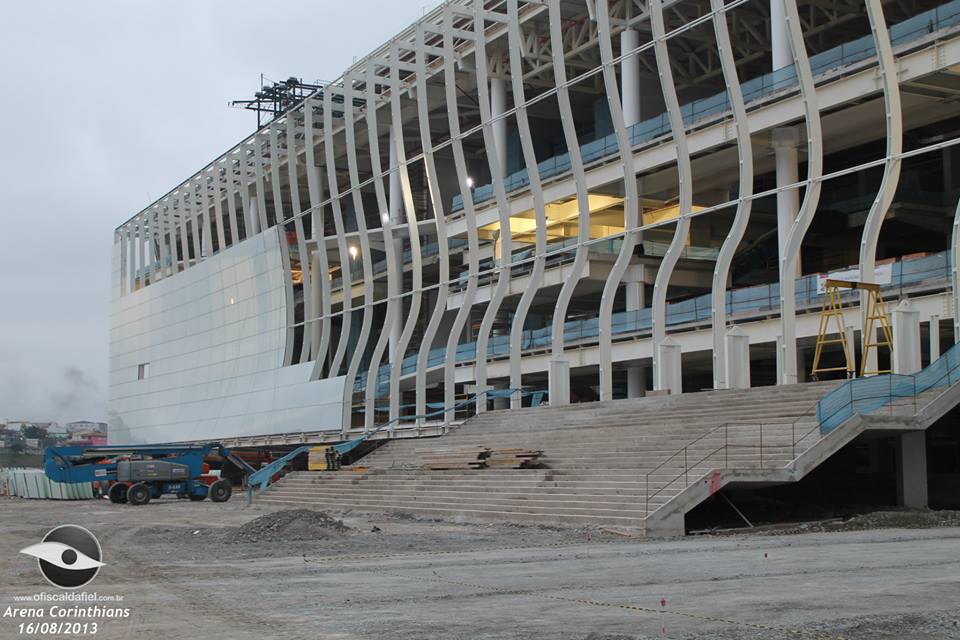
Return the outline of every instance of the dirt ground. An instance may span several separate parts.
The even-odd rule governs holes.
[[[599,530],[454,523],[358,514],[285,513],[237,499],[223,505],[164,499],[139,508],[103,501],[64,502],[0,499],[0,610],[19,606],[16,597],[61,592],[45,583],[34,559],[17,552],[61,523],[84,525],[100,538],[105,566],[84,592],[122,596],[130,618],[102,621],[95,638],[149,638],[421,639],[738,639],[824,638],[926,640],[960,637],[960,515],[884,514],[852,520],[845,531],[839,522],[771,528],[761,532],[699,536],[663,541],[641,540]],[[0,639],[21,637],[18,619],[1,617]]]

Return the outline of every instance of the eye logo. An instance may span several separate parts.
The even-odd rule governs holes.
[[[48,532],[40,543],[21,549],[20,553],[37,558],[40,571],[51,585],[63,588],[72,589],[81,587],[92,581],[104,564],[102,560],[102,551],[99,542],[93,534],[85,528],[75,525],[63,525]]]

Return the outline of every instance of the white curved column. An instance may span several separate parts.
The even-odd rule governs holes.
[[[897,190],[901,168],[900,154],[903,148],[903,127],[899,85],[896,62],[893,53],[888,29],[880,0],[865,0],[867,12],[876,49],[883,90],[886,128],[886,157],[883,174],[877,195],[872,204],[864,224],[860,246],[860,277],[862,282],[875,283],[875,272],[876,250],[882,225]],[[865,348],[868,341],[875,342],[875,337],[862,334],[863,347],[862,352],[867,358],[865,371],[877,371],[877,350]],[[868,291],[860,291],[861,327],[867,326]]]
[[[712,317],[713,371],[714,389],[723,389],[729,386],[726,370],[728,340],[726,334],[726,289],[730,266],[747,228],[751,211],[754,179],[752,149],[745,107],[730,40],[726,15],[723,11],[724,0],[711,0],[714,30],[736,134],[739,170],[737,209],[730,229],[720,249],[712,280]]]
[[[235,245],[239,243],[237,211],[235,195],[236,191],[236,182],[233,172],[233,165],[232,161],[227,161],[224,166],[225,171],[224,175],[227,206],[228,221],[230,232],[230,241],[231,245]]]
[[[803,102],[807,134],[808,164],[805,194],[797,216],[786,239],[785,251],[780,257],[781,351],[780,357],[782,375],[781,384],[797,383],[796,320],[795,279],[800,248],[817,208],[821,187],[823,148],[820,117],[815,88],[795,0],[783,0],[790,43],[799,82],[801,98]]]
[[[149,268],[149,262],[147,230],[147,213],[144,213],[137,218],[137,239],[136,246],[138,257],[140,272],[140,286],[141,288],[149,284],[149,278],[147,273]]]
[[[286,139],[287,143],[287,161],[288,179],[291,201],[291,213],[294,217],[294,231],[296,236],[301,272],[301,288],[303,300],[303,322],[301,348],[298,361],[302,363],[309,361],[311,352],[311,327],[308,317],[313,306],[313,293],[306,241],[303,225],[303,210],[299,192],[298,157],[296,139],[296,111],[290,111],[287,117]]]
[[[487,68],[484,6],[483,2],[474,2],[474,33],[476,38],[475,55],[476,79],[485,153],[492,180],[493,191],[498,210],[500,255],[499,262],[495,259],[497,279],[478,331],[475,376],[478,394],[487,390],[487,376],[488,346],[493,324],[508,290],[511,277],[512,251],[512,235],[510,225],[510,208],[503,182],[504,168],[501,163],[501,152],[498,146],[497,135],[492,120],[494,116],[491,107],[491,95]],[[486,409],[486,395],[482,400],[478,399],[476,406],[478,413]],[[498,100],[502,109],[505,105],[504,88],[500,86]],[[505,123],[499,132],[505,139]]]
[[[221,183],[219,169],[218,165],[213,165],[211,172],[211,181],[210,185],[212,193],[214,208],[214,216],[216,220],[216,231],[218,242],[218,251],[222,251],[227,247],[224,226],[224,219],[221,200],[222,198]]]
[[[323,208],[324,192],[320,174],[316,166],[314,112],[318,105],[316,101],[309,99],[304,101],[305,133],[305,153],[307,168],[307,177],[312,213],[312,234],[317,244],[315,259],[315,276],[319,281],[320,299],[314,301],[315,313],[310,319],[313,336],[311,340],[314,363],[311,379],[316,380],[322,377],[328,354],[330,341],[332,304],[331,299],[331,287],[329,275],[329,262],[325,237]]]
[[[354,388],[359,369],[366,351],[371,329],[373,316],[374,294],[373,266],[365,212],[360,185],[356,146],[354,97],[352,76],[348,74],[343,77],[343,103],[348,171],[351,187],[352,202],[362,263],[364,302],[362,310],[361,328],[349,363],[344,391],[344,407],[348,416],[352,415]],[[343,428],[348,428],[352,422],[348,419]]]
[[[180,189],[177,194],[178,209],[179,215],[179,247],[181,259],[181,270],[187,269],[191,264],[189,253],[188,233],[187,220],[188,222],[187,211],[187,195],[183,189]]]
[[[210,201],[209,186],[207,180],[206,172],[204,171],[199,174],[199,183],[201,210],[200,214],[201,226],[202,257],[207,258],[213,254],[212,235],[212,222],[210,212],[211,205]]]
[[[285,294],[286,335],[284,353],[284,366],[288,366],[294,363],[293,349],[295,342],[295,304],[292,279],[290,252],[286,221],[290,217],[285,210],[283,203],[280,173],[281,154],[279,142],[278,122],[274,121],[271,125],[269,139],[271,186],[276,224],[276,231],[279,236],[279,245],[283,270],[283,279]],[[288,114],[286,119],[288,124],[290,119]]]
[[[342,302],[341,327],[338,343],[330,367],[328,375],[332,377],[338,376],[346,351],[349,339],[352,317],[352,266],[345,236],[339,189],[336,172],[332,112],[332,94],[335,89],[330,83],[323,90],[323,122],[324,148],[326,159],[328,190],[334,221],[335,231],[341,270],[341,294]]]
[[[378,208],[381,213],[381,230],[387,267],[387,298],[384,322],[373,350],[368,368],[365,392],[365,409],[364,420],[365,430],[374,428],[379,372],[384,356],[394,334],[394,327],[399,327],[399,307],[403,302],[398,298],[399,282],[402,277],[397,268],[398,264],[392,229],[393,219],[390,214],[388,199],[384,189],[377,115],[377,106],[376,79],[374,65],[369,64],[366,71],[366,116],[370,162]]]
[[[156,235],[160,262],[158,270],[158,275],[161,279],[165,277],[169,274],[168,268],[169,256],[167,237],[168,229],[167,219],[169,207],[166,200],[157,208],[156,227],[157,233]]]
[[[193,258],[193,264],[197,264],[201,262],[203,255],[202,242],[200,230],[202,217],[200,214],[200,209],[203,200],[199,198],[199,180],[195,180],[188,183],[187,187],[188,191],[187,198],[188,205],[187,209],[190,219],[194,253]]]
[[[589,239],[590,219],[588,192],[569,94],[564,58],[563,27],[559,0],[548,0],[551,50],[554,74],[557,87],[557,97],[563,131],[577,192],[578,214],[578,243],[573,263],[558,296],[552,321],[551,369],[549,375],[549,398],[552,406],[569,404],[569,366],[564,360],[564,326],[568,307],[575,289],[584,272],[588,255],[587,243]]]
[[[639,196],[631,142],[626,129],[624,112],[622,107],[613,58],[609,10],[609,4],[604,0],[597,0],[596,13],[599,46],[602,64],[603,82],[624,175],[624,224],[625,232],[619,253],[604,284],[598,316],[599,338],[600,400],[613,400],[612,383],[612,312],[617,290],[632,258],[636,243],[636,228],[640,226]],[[623,76],[627,73],[624,65]]]
[[[680,393],[682,389],[676,388],[677,372],[667,370],[679,363],[679,357],[672,357],[665,363],[660,353],[666,337],[666,299],[670,278],[683,249],[684,243],[689,231],[692,208],[692,170],[685,129],[674,83],[665,34],[662,0],[650,0],[650,18],[653,32],[655,56],[672,136],[677,149],[677,157],[679,200],[679,216],[675,226],[674,235],[657,272],[653,289],[652,310],[652,335],[654,390],[668,389],[673,393]]]
[[[253,143],[244,144],[241,156],[241,177],[245,223],[249,238],[261,232],[256,195],[256,156]],[[253,189],[253,194],[251,197],[251,189]]]
[[[546,221],[545,204],[540,175],[529,123],[523,79],[522,61],[520,55],[509,55],[510,72],[516,112],[517,127],[532,197],[536,225],[535,254],[529,284],[519,300],[511,329],[510,372],[510,386],[512,390],[522,389],[521,358],[523,329],[529,309],[542,284],[545,265],[546,241]],[[508,38],[510,51],[519,52],[522,46],[519,25],[518,0],[508,0]],[[520,408],[523,396],[514,392],[511,396],[511,408]]]
[[[259,231],[262,232],[269,228],[269,222],[267,218],[266,206],[263,149],[264,140],[262,135],[258,133],[253,136],[255,175],[255,196],[257,214],[259,222]]]
[[[423,288],[422,269],[422,258],[416,213],[411,190],[403,138],[402,115],[400,100],[399,57],[399,47],[397,41],[392,41],[390,48],[390,99],[392,127],[395,133],[393,144],[395,150],[406,217],[409,242],[410,242],[412,286],[410,296],[410,306],[400,338],[397,344],[390,372],[390,420],[399,419],[400,399],[400,379],[402,368],[402,361],[417,321],[419,314]]]
[[[418,354],[415,377],[416,395],[416,415],[421,416],[426,415],[426,376],[429,354],[447,306],[450,274],[449,248],[442,199],[434,156],[429,114],[428,93],[426,77],[424,30],[422,22],[416,25],[416,97],[420,136],[428,189],[433,212],[438,248],[438,267],[439,275],[435,303],[422,339]]]
[[[450,410],[455,404],[455,386],[454,371],[457,348],[465,325],[475,302],[478,283],[479,259],[478,261],[479,243],[472,195],[467,185],[468,175],[459,121],[459,111],[457,103],[456,68],[456,58],[453,46],[453,14],[451,5],[447,2],[444,6],[443,54],[445,94],[446,107],[456,174],[464,209],[464,218],[466,222],[468,255],[467,284],[464,291],[463,300],[454,319],[446,345],[444,376],[444,407]],[[450,414],[445,414],[445,422],[450,418]],[[477,359],[481,357],[478,352]]]

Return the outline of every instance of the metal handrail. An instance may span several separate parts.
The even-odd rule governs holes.
[[[725,468],[729,466],[729,449],[755,448],[759,450],[759,464],[763,466],[763,434],[764,424],[774,424],[778,425],[791,424],[791,465],[796,459],[796,446],[820,427],[819,422],[797,438],[796,433],[797,424],[806,417],[815,416],[818,401],[789,423],[772,421],[762,422],[728,421],[716,426],[685,445],[646,474],[644,478],[645,496],[645,515],[650,516],[650,501],[675,483],[683,476],[685,488],[690,486],[690,471],[706,460],[723,451]],[[683,470],[677,474],[652,494],[650,492],[650,477],[682,454],[684,459]],[[714,449],[693,463],[689,465],[689,451],[693,446],[722,429],[724,433],[724,444]],[[758,444],[729,443],[729,430],[730,426],[758,426]],[[693,482],[698,482],[710,472],[696,476]]]
[[[684,489],[690,486],[690,471],[719,452],[724,451],[724,468],[729,467],[729,449],[734,448],[759,448],[760,462],[763,466],[763,432],[764,422],[726,422],[713,428],[689,443],[666,459],[645,475],[645,517],[650,515],[650,501],[684,477]],[[946,380],[946,388],[922,407],[928,407],[946,394],[956,384],[960,384],[960,379],[954,381],[954,373],[960,371],[960,362],[956,366],[948,367],[945,373],[934,380],[918,388],[917,383],[917,374],[901,375],[900,378],[911,378],[913,396],[893,394],[893,387],[896,375],[888,375],[888,393],[884,396],[861,396],[858,400],[866,400],[887,398],[888,402],[880,406],[890,406],[892,413],[893,400],[900,398],[911,398],[915,415],[919,412],[917,399],[920,393],[939,387]],[[791,460],[787,467],[794,467],[797,459],[797,445],[808,438],[813,433],[819,431],[821,436],[813,443],[805,447],[805,451],[814,446],[835,429],[823,431],[818,402],[791,422]],[[677,474],[652,494],[649,490],[651,476],[682,454],[684,458],[684,470]],[[724,429],[724,444],[716,448],[692,464],[688,463],[690,447],[720,430]],[[731,425],[747,426],[754,425],[759,426],[759,445],[729,443],[729,429]],[[796,427],[799,422],[811,415],[817,418],[814,426],[797,437]],[[955,345],[940,357],[947,358],[953,353],[960,353],[960,347]],[[850,389],[850,402],[842,408],[854,404],[852,380],[844,384]],[[694,482],[698,482],[714,470],[711,470],[695,477]],[[827,394],[835,393],[845,385],[841,385]],[[935,362],[923,370],[928,371]],[[839,409],[827,417],[835,416]],[[860,415],[857,411],[851,415]],[[880,376],[873,376],[874,381]],[[769,424],[786,424],[773,422]]]

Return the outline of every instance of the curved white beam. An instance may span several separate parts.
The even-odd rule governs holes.
[[[609,10],[609,3],[605,0],[596,0],[596,16],[604,86],[624,175],[624,233],[622,245],[605,283],[601,298],[598,321],[599,331],[598,341],[600,380],[600,401],[612,400],[612,311],[617,291],[632,258],[637,239],[636,228],[640,226],[640,203],[631,143],[626,127],[613,58]]]
[[[574,291],[582,276],[587,262],[590,225],[589,196],[580,148],[573,117],[567,80],[563,40],[562,17],[559,0],[548,0],[550,41],[553,66],[562,128],[577,192],[578,214],[578,242],[573,264],[558,295],[552,320],[552,357],[555,361],[562,360],[564,349],[564,326],[568,307]],[[562,395],[561,389],[569,389],[569,381],[550,380],[550,404],[568,404],[569,398]]]
[[[254,136],[253,142],[254,148],[255,183],[256,207],[259,224],[259,231],[262,232],[269,228],[269,223],[267,218],[265,188],[263,149],[264,142],[262,134],[259,133]]]
[[[399,284],[397,280],[403,276],[396,271],[397,260],[392,229],[392,220],[389,214],[389,204],[384,188],[379,139],[379,129],[376,110],[376,84],[373,65],[367,67],[366,83],[366,117],[370,162],[378,209],[381,215],[381,230],[387,267],[387,292],[385,316],[378,339],[374,347],[368,367],[365,391],[365,408],[364,421],[365,429],[369,430],[374,427],[379,370],[386,352],[394,326],[399,320],[399,306],[403,303],[398,297]]]
[[[320,379],[327,359],[330,341],[331,325],[331,289],[329,275],[329,263],[325,238],[323,208],[321,204],[324,200],[322,182],[316,164],[314,115],[317,102],[307,99],[304,103],[305,133],[305,154],[307,169],[308,190],[313,211],[312,220],[312,236],[317,240],[316,261],[316,273],[315,277],[319,278],[320,290],[320,300],[313,305],[320,317],[309,318],[315,339],[311,340],[314,365],[311,375],[312,380]]]
[[[460,338],[474,304],[478,286],[479,254],[479,242],[472,194],[467,186],[468,175],[459,121],[459,111],[457,101],[456,68],[456,59],[453,46],[453,14],[451,5],[447,2],[444,6],[443,60],[446,107],[456,174],[464,209],[467,230],[468,254],[467,284],[463,297],[463,301],[454,319],[446,344],[444,375],[444,407],[449,410],[455,406],[455,392],[454,369],[456,365],[456,353]],[[449,413],[444,413],[445,423],[451,417]]]
[[[438,246],[438,267],[439,273],[436,300],[421,342],[417,360],[415,379],[416,397],[416,415],[421,416],[426,415],[426,373],[428,366],[428,357],[446,308],[449,289],[450,265],[448,241],[442,199],[434,156],[429,114],[428,93],[426,78],[423,26],[421,22],[417,25],[416,44],[416,98],[419,128],[428,190],[433,212]]]
[[[883,174],[876,198],[873,202],[864,224],[860,246],[860,277],[862,282],[875,283],[875,272],[876,250],[882,225],[897,190],[901,168],[900,154],[903,147],[903,127],[899,85],[896,62],[893,53],[889,32],[880,0],[865,0],[866,7],[877,54],[883,90],[886,128],[886,160]],[[876,350],[867,350],[866,343],[876,339],[862,333],[863,347],[861,353],[875,362],[868,362],[865,369],[869,371],[876,371]],[[861,327],[867,326],[868,291],[860,291]]]
[[[800,95],[804,105],[808,152],[807,175],[804,197],[796,218],[788,234],[783,254],[780,258],[781,350],[782,375],[781,384],[797,383],[796,320],[795,282],[797,261],[804,236],[814,218],[820,195],[823,158],[823,143],[820,117],[815,87],[804,40],[796,0],[783,0],[786,16],[787,28],[800,88]]]
[[[287,170],[293,220],[301,271],[301,289],[303,301],[302,337],[301,346],[298,362],[302,363],[310,361],[311,345],[311,326],[308,320],[309,311],[313,306],[310,268],[305,235],[303,225],[302,206],[299,189],[298,167],[296,112],[292,110],[287,117],[286,135],[287,151]]]
[[[422,259],[418,226],[407,164],[403,132],[400,97],[399,62],[399,47],[397,42],[391,43],[390,90],[391,121],[394,134],[392,142],[396,155],[407,225],[411,259],[412,283],[410,295],[410,305],[401,335],[396,347],[396,354],[390,370],[390,420],[399,420],[400,398],[400,380],[402,369],[402,361],[419,316],[423,288]],[[402,264],[402,259],[398,259],[398,264]]]
[[[493,190],[498,209],[500,254],[499,260],[495,260],[497,275],[496,283],[479,328],[476,341],[477,355],[475,369],[475,377],[478,393],[485,391],[487,387],[488,344],[493,325],[508,290],[511,278],[512,250],[512,235],[510,225],[509,204],[503,182],[505,167],[501,166],[500,154],[492,120],[488,71],[487,67],[484,2],[475,1],[474,6],[474,32],[476,40],[475,71],[485,153],[492,180]],[[477,400],[476,408],[479,413],[486,408],[486,400]]]
[[[655,279],[652,298],[652,328],[654,389],[664,389],[668,387],[667,376],[660,360],[660,348],[666,337],[666,323],[665,319],[667,291],[671,275],[680,256],[689,230],[692,207],[692,170],[685,129],[673,78],[666,38],[663,14],[662,0],[650,0],[649,4],[654,42],[655,56],[672,136],[677,150],[677,157],[679,200],[679,213],[672,240],[662,260]]]
[[[736,134],[739,170],[737,209],[730,229],[720,249],[712,280],[712,315],[713,371],[714,389],[726,389],[729,383],[726,372],[726,289],[730,266],[748,225],[752,206],[753,184],[753,156],[746,111],[731,44],[726,15],[723,11],[724,0],[711,0],[715,36]]]
[[[530,283],[519,300],[511,328],[510,343],[510,387],[514,391],[511,395],[511,408],[520,408],[523,396],[516,391],[522,388],[521,359],[524,324],[531,305],[542,284],[545,267],[546,239],[546,218],[545,205],[539,169],[530,129],[523,78],[522,58],[516,54],[522,46],[519,24],[518,0],[507,0],[509,50],[514,52],[509,58],[510,71],[518,132],[533,202],[536,228],[534,261],[530,277]]]
[[[353,77],[345,76],[342,90],[348,171],[351,186],[353,207],[362,262],[364,301],[360,331],[347,371],[346,381],[344,387],[344,403],[345,411],[348,416],[352,415],[353,399],[356,378],[365,353],[369,339],[373,316],[374,294],[373,266],[364,205],[361,192],[356,147]],[[348,419],[343,428],[348,428],[352,422]]]
[[[342,303],[341,328],[337,345],[328,373],[328,377],[335,377],[339,375],[349,341],[352,316],[352,272],[351,257],[347,248],[336,170],[332,118],[332,94],[334,88],[331,83],[323,89],[323,119],[324,149],[326,157],[328,192],[333,215],[341,275],[341,297]]]
[[[295,341],[295,301],[292,280],[292,269],[288,236],[288,219],[283,204],[280,175],[280,153],[278,122],[274,122],[270,129],[269,142],[271,185],[276,225],[275,231],[278,235],[283,274],[285,298],[286,333],[283,359],[284,367],[293,364],[295,360],[293,352]],[[289,114],[286,119],[289,124],[290,118]]]

